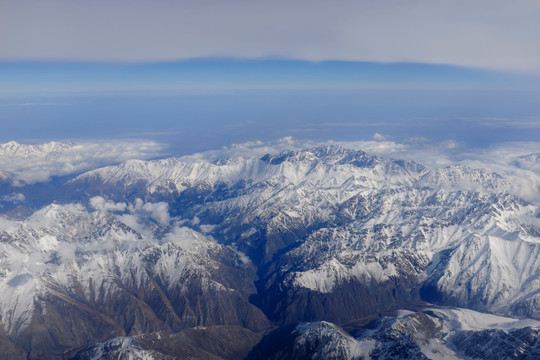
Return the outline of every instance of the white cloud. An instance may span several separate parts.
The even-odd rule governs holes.
[[[441,144],[444,146],[448,149],[450,150],[455,149],[459,147],[460,147],[460,143],[457,142],[453,140],[449,140],[445,141]]]
[[[12,193],[10,194],[5,195],[1,197],[0,196],[0,200],[4,201],[5,202],[10,202],[15,203],[24,202],[25,200],[25,195],[21,193]]]
[[[404,140],[405,143],[414,144],[425,144],[430,142],[430,140],[428,138],[419,136],[421,137],[414,137],[408,138]]]
[[[168,208],[168,204],[164,202],[153,203],[144,201],[138,197],[133,203],[117,202],[106,199],[101,196],[94,196],[89,201],[89,206],[98,211],[115,213],[118,220],[148,238],[152,237],[153,232],[152,220],[162,225],[167,226],[171,226],[171,220]],[[178,222],[174,222],[173,226],[179,226]]]
[[[155,142],[147,141],[113,141],[94,143],[69,143],[53,142],[36,145],[25,145],[13,141],[0,145],[0,178],[12,181],[15,186],[47,181],[54,176],[63,176],[75,174],[99,167],[117,163],[130,159],[144,159],[157,156],[163,150],[164,146]]]
[[[346,148],[361,150],[373,155],[414,161],[431,169],[446,167],[459,164],[496,173],[506,178],[511,185],[508,191],[540,207],[540,156],[535,157],[526,164],[521,163],[521,169],[514,164],[520,156],[540,153],[540,142],[519,142],[499,143],[486,148],[471,147],[458,141],[450,140],[438,143],[425,137],[407,139],[404,143],[383,140],[371,141],[334,141],[316,142],[288,137],[277,141],[263,143],[259,141],[238,144],[215,151],[208,151],[181,158],[186,161],[212,161],[229,157],[260,156],[270,153],[304,149],[322,145],[340,145]],[[191,222],[194,226],[197,219]]]
[[[534,142],[509,142],[505,143],[496,144],[490,147],[482,149],[463,149],[459,154],[459,162],[470,167],[483,168],[495,172],[505,177],[509,182],[511,187],[510,192],[528,201],[540,206],[540,159],[532,159],[528,166],[519,167],[519,158],[525,156],[538,153],[538,149],[540,149],[540,143]]]
[[[0,2],[0,13],[7,14],[0,23],[1,36],[0,59],[112,61],[166,61],[193,58],[223,56],[251,58],[276,57],[312,60],[330,60],[434,63],[496,68],[540,70],[540,48],[537,44],[540,36],[540,2],[533,0],[432,1],[428,0],[390,1],[349,0],[330,2],[321,0],[275,1],[216,0],[200,1],[160,1],[126,0],[104,1],[37,0],[17,1]]]
[[[164,202],[159,202],[155,203],[145,202],[141,199],[137,198],[133,204],[129,204],[127,208],[128,211],[133,214],[142,214],[142,216],[147,216],[159,223],[163,225],[168,225],[170,222],[170,216],[168,210],[168,204]]]
[[[94,196],[89,201],[89,205],[94,209],[98,211],[124,213],[119,215],[119,218],[127,225],[137,230],[143,229],[147,218],[151,219],[162,225],[169,225],[171,220],[167,203],[163,202],[152,203],[150,202],[144,202],[142,199],[138,198],[132,203],[128,204],[124,202],[116,202],[106,199],[101,196]]]
[[[205,234],[210,233],[213,231],[216,226],[217,225],[200,225],[200,231]]]
[[[431,169],[445,167],[459,164],[478,169],[482,169],[499,174],[505,178],[511,186],[506,190],[515,195],[540,207],[540,157],[531,156],[532,160],[520,168],[515,165],[516,160],[520,157],[539,153],[540,143],[536,142],[516,142],[500,143],[484,148],[471,147],[452,140],[436,143],[426,138],[411,139],[405,144],[387,141],[337,142],[335,143],[349,148],[362,150],[375,155],[415,161]]]
[[[147,203],[143,205],[142,210],[146,211],[152,219],[158,222],[163,225],[169,224],[170,220],[170,216],[168,210],[168,204],[164,202],[160,202],[156,203]]]
[[[263,156],[269,153],[291,150],[297,150],[315,145],[317,143],[307,140],[299,140],[295,139],[291,136],[287,136],[275,141],[262,142],[261,140],[250,141],[243,143],[232,144],[230,147],[225,146],[218,150],[210,150],[181,157],[180,159],[187,162],[206,161],[214,161],[219,159],[237,157],[250,157]]]
[[[373,139],[377,141],[381,141],[386,140],[386,137],[378,133],[376,133],[373,135]]]
[[[110,200],[107,200],[100,196],[96,196],[91,198],[89,202],[91,207],[99,211],[107,211],[105,212],[114,211],[123,211],[127,208],[127,204],[124,202],[120,202],[116,203]]]

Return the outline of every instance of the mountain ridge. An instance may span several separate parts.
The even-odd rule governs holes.
[[[129,160],[117,165],[92,170],[58,184],[59,202],[46,206],[23,219],[0,219],[0,287],[6,295],[0,297],[1,339],[15,351],[28,352],[27,342],[61,316],[84,322],[69,340],[58,341],[58,336],[72,330],[55,325],[54,336],[33,345],[29,358],[46,356],[47,347],[61,351],[102,351],[91,347],[119,336],[127,339],[124,356],[157,351],[148,345],[132,345],[133,337],[156,332],[166,336],[199,326],[235,326],[258,334],[274,325],[286,332],[295,322],[308,324],[296,334],[310,334],[291,356],[321,355],[316,345],[326,341],[310,329],[325,328],[340,339],[326,350],[340,358],[367,356],[383,359],[402,335],[382,334],[358,346],[358,338],[339,327],[352,320],[409,307],[424,301],[510,316],[540,319],[540,262],[540,224],[537,220],[538,206],[512,193],[506,175],[459,165],[429,169],[415,162],[391,159],[339,146],[324,146],[264,155],[245,154],[219,160],[189,159]],[[435,350],[460,357],[470,344],[463,332],[458,347],[428,347],[444,340],[438,332],[428,334],[435,343],[418,343],[411,329],[405,331],[411,354],[431,357]],[[499,337],[512,337],[517,344],[523,336],[536,336],[533,329],[519,333],[490,331],[469,335],[498,342]],[[416,315],[428,328],[446,320],[439,315]],[[110,357],[122,354],[123,345],[110,348]]]

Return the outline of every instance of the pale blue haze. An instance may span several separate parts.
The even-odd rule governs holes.
[[[376,132],[393,141],[439,141],[452,140],[474,145],[485,145],[493,142],[522,140],[535,141],[540,139],[540,77],[533,74],[485,70],[450,66],[404,63],[390,64],[355,62],[312,62],[269,59],[265,60],[202,59],[189,61],[139,64],[60,62],[0,62],[0,141],[38,142],[52,140],[140,138],[156,140],[170,144],[174,153],[185,153],[214,148],[251,140],[273,140],[286,136],[317,140],[369,140]]]

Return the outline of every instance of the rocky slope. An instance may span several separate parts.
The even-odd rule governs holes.
[[[285,322],[326,319],[338,322],[380,311],[423,297],[432,301],[499,313],[538,317],[539,268],[540,228],[536,216],[538,208],[508,192],[509,182],[495,173],[459,165],[429,170],[416,163],[382,158],[336,146],[326,146],[312,149],[254,158],[239,158],[210,162],[185,162],[175,159],[146,162],[128,162],[119,166],[95,170],[72,180],[71,186],[83,187],[117,199],[136,196],[170,202],[172,214],[187,220],[196,228],[209,232],[222,243],[230,244],[244,252],[259,266],[258,295],[254,300],[272,320]],[[367,296],[369,300],[361,307],[356,306],[354,298]]]
[[[113,358],[163,358],[191,356],[198,358],[232,358],[246,353],[270,325],[279,327],[265,337],[249,356],[256,358],[387,358],[485,357],[489,349],[509,344],[510,358],[534,358],[539,323],[508,328],[489,325],[460,329],[471,313],[437,309],[403,312],[381,318],[376,315],[425,302],[540,320],[540,224],[537,205],[518,196],[508,178],[487,170],[457,165],[431,169],[414,162],[385,158],[337,146],[323,146],[303,150],[211,160],[196,157],[147,161],[131,160],[112,166],[96,169],[57,184],[52,195],[61,203],[49,205],[25,218],[22,208],[18,220],[7,215],[0,219],[0,347],[15,358],[94,358],[101,356]],[[224,325],[238,337],[209,352],[201,338],[212,344]],[[20,207],[30,206],[30,187],[20,188]],[[375,315],[368,328],[345,323]],[[226,352],[243,337],[250,340],[232,353]],[[485,350],[472,348],[471,338],[487,343]],[[215,330],[203,331],[185,332],[197,326]],[[530,162],[529,156],[515,161]]]
[[[402,310],[391,314],[387,314],[375,320],[364,319],[346,324],[342,327],[325,321],[306,323],[285,327],[270,333],[250,352],[248,359],[321,359],[469,359],[537,359],[540,355],[539,322],[532,320],[519,320],[453,308],[426,308],[415,311]]]
[[[197,327],[182,330],[174,334],[161,333],[161,332],[124,337],[119,337],[96,344],[88,349],[80,351],[73,359],[78,360],[105,359],[118,360],[145,360],[152,359],[159,360],[182,359],[234,360],[245,358],[250,350],[261,339],[261,334],[236,326],[213,326],[211,327]]]
[[[217,243],[212,239],[184,227],[168,227],[151,221],[139,223],[141,216],[131,215],[118,216],[98,211],[89,212],[80,205],[50,205],[22,221],[2,220],[0,251],[0,309],[2,337],[16,348],[24,349],[29,358],[45,358],[116,336],[136,335],[158,331],[172,333],[188,327],[214,325],[236,325],[258,331],[267,327],[268,323],[263,314],[247,301],[253,289],[253,266],[238,253]]]

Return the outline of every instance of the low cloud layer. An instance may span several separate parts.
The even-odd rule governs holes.
[[[287,137],[271,142],[253,141],[234,145],[217,150],[204,152],[182,157],[183,161],[211,161],[231,157],[262,156],[269,153],[279,153],[284,151],[299,150],[324,145],[340,145],[347,148],[361,150],[373,155],[398,159],[411,160],[421,164],[430,169],[442,168],[457,165],[462,165],[477,169],[482,169],[500,174],[510,182],[510,189],[504,189],[540,207],[540,142],[504,142],[481,148],[471,146],[461,142],[452,140],[437,142],[424,137],[411,138],[401,142],[396,142],[389,140],[375,134],[373,141],[326,141],[322,142],[301,140]]]
[[[399,1],[296,1],[168,1],[117,0],[113,1],[25,0],[0,2],[2,45],[0,49],[0,59],[9,60],[161,61],[206,57],[232,57],[249,58],[276,57],[319,61],[324,60],[371,61],[384,62],[415,62],[540,71],[540,48],[537,44],[540,36],[540,2],[532,0],[431,1],[427,0]]]
[[[106,165],[115,164],[130,159],[147,159],[159,155],[164,147],[158,143],[147,141],[114,141],[99,143],[82,143],[78,144],[54,142],[38,145],[28,145],[12,142],[0,144],[0,180],[8,181],[17,186],[47,181],[52,177],[71,175]]]

